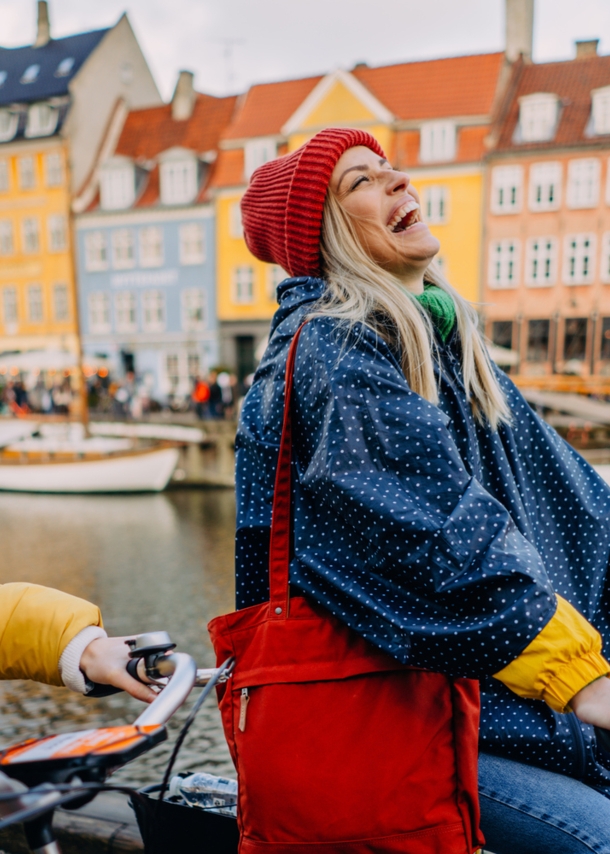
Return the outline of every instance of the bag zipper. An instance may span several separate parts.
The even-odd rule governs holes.
[[[246,722],[247,706],[250,699],[248,691],[248,688],[242,688],[241,692],[240,701],[240,711],[238,725],[238,729],[242,732],[244,732],[246,728]]]

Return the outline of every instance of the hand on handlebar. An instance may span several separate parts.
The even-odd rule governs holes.
[[[127,637],[114,637],[112,638],[99,638],[91,642],[83,651],[80,662],[80,668],[88,679],[92,682],[104,685],[111,685],[125,691],[135,698],[149,704],[158,696],[152,689],[132,678],[127,672],[126,667],[129,660],[129,649],[125,642]]]
[[[570,706],[579,719],[586,723],[594,725],[601,728],[610,730],[610,678],[603,677],[591,683],[577,693],[570,702]]]

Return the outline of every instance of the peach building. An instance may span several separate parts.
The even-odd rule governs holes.
[[[561,374],[588,376],[610,375],[610,56],[597,56],[597,41],[577,42],[577,56],[571,61],[536,64],[516,61],[505,100],[492,131],[486,169],[482,307],[486,331],[495,344],[513,352],[506,357],[512,373],[522,376]]]

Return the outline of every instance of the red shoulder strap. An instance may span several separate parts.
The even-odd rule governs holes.
[[[269,616],[273,619],[284,619],[288,616],[289,602],[289,576],[291,517],[291,467],[292,433],[291,405],[294,369],[297,347],[300,335],[305,323],[303,323],[296,332],[290,346],[287,359],[285,377],[283,424],[274,490],[270,542],[269,571],[270,605]]]

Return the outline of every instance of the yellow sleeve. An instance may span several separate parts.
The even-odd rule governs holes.
[[[596,679],[610,673],[610,666],[601,654],[602,643],[600,635],[576,609],[561,597],[557,596],[557,609],[555,615],[538,635],[518,657],[494,676],[519,696],[526,698],[541,699],[557,712],[570,712],[569,703],[576,693]]]
[[[86,601],[54,589],[26,583],[0,584],[0,679],[29,679],[56,685],[63,685],[58,669],[59,659],[66,645],[86,626],[102,626],[101,614],[97,607]]]

